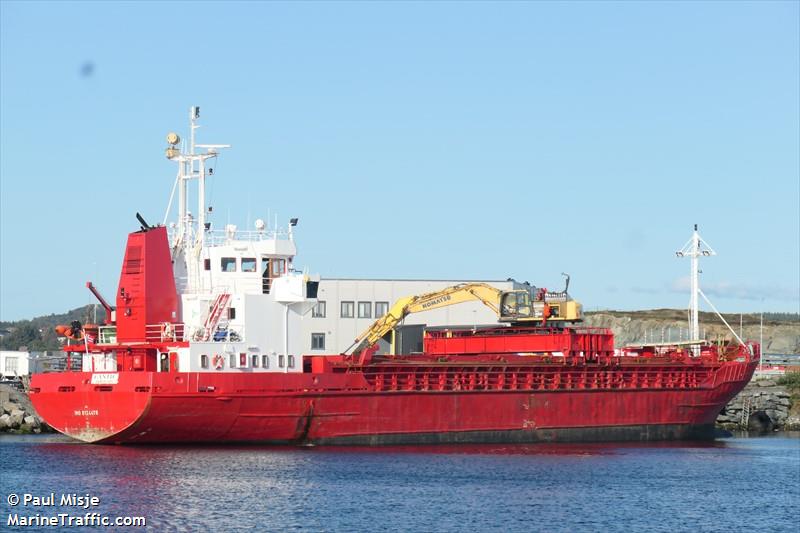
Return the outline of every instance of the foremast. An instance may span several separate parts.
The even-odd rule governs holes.
[[[697,224],[695,224],[692,236],[682,249],[676,252],[676,257],[689,257],[691,261],[690,270],[690,283],[689,326],[690,340],[693,344],[693,351],[695,355],[699,354],[701,344],[705,340],[700,338],[699,323],[699,295],[703,298],[727,327],[742,347],[747,345],[733,329],[700,288],[699,279],[699,258],[717,255],[715,251],[700,237]]]

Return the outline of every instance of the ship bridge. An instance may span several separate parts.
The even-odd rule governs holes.
[[[200,246],[190,250],[185,262],[175,261],[175,275],[178,292],[182,294],[225,293],[258,294],[271,294],[274,280],[293,271],[292,261],[297,252],[291,229],[267,229],[261,220],[256,220],[256,230],[241,230],[229,223],[224,230],[206,230]],[[173,237],[170,242],[177,243],[177,238]]]

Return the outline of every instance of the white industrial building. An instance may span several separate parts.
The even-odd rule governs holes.
[[[11,378],[29,375],[29,364],[30,356],[29,352],[23,351],[0,351],[0,373],[5,378]]]
[[[320,280],[317,297],[318,303],[311,312],[305,314],[300,322],[299,339],[291,332],[296,341],[291,345],[301,347],[301,353],[340,353],[350,347],[354,340],[389,309],[398,299],[408,296],[425,294],[459,284],[476,281],[456,280],[327,279]],[[421,341],[424,328],[448,326],[457,327],[479,327],[499,324],[497,314],[480,302],[475,301],[408,315],[399,329],[397,343],[399,351],[406,353],[421,350]],[[506,291],[514,289],[516,284],[511,280],[480,280],[485,283]]]

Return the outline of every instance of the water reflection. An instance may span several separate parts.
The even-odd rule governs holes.
[[[51,436],[0,438],[0,450],[6,463],[1,485],[4,492],[58,493],[71,492],[99,496],[103,514],[145,516],[153,530],[266,530],[359,531],[369,529],[436,531],[488,530],[533,531],[546,524],[549,531],[630,529],[703,530],[712,522],[718,530],[764,529],[758,513],[738,513],[744,493],[751,508],[771,508],[769,530],[791,530],[800,508],[800,488],[796,474],[800,468],[800,440],[783,437],[762,439],[733,438],[714,442],[702,442],[368,447],[182,446],[95,446]]]

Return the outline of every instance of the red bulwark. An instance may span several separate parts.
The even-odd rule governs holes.
[[[177,293],[175,285],[166,229],[165,227],[157,227],[129,234],[121,273],[116,301],[117,338],[119,343],[144,342],[146,338],[146,325],[151,324],[159,324],[178,321]]]

